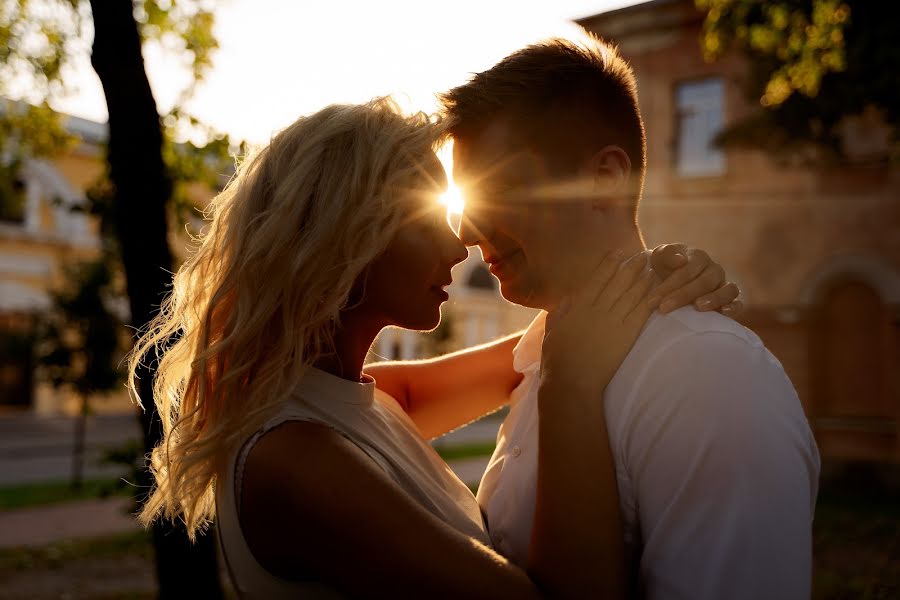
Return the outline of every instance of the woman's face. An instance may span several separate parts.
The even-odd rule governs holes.
[[[440,305],[449,298],[444,288],[451,283],[451,268],[466,258],[468,252],[447,222],[447,208],[438,201],[447,184],[445,172],[437,158],[432,155],[427,162],[426,172],[418,183],[403,199],[406,214],[397,233],[385,251],[370,266],[366,278],[364,303],[366,308],[390,324],[409,329],[430,330],[440,323]]]

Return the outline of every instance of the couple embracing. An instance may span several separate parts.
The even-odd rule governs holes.
[[[737,289],[705,253],[672,243],[647,251],[636,215],[647,161],[634,73],[613,47],[597,39],[582,43],[554,39],[524,48],[444,95],[441,117],[402,114],[388,99],[357,106],[333,105],[295,122],[240,165],[234,179],[212,203],[211,221],[196,251],[175,274],[172,293],[133,351],[131,373],[148,352],[160,352],[154,399],[167,435],[150,458],[156,484],[139,517],[146,525],[158,518],[182,518],[193,537],[214,522],[233,584],[241,597],[667,598],[805,598],[811,593],[811,524],[820,465],[817,450],[796,393],[781,366],[754,334],[729,318],[739,307]],[[432,360],[362,365],[376,335],[387,325],[427,331],[438,324],[452,267],[467,256],[466,246],[478,246],[508,301],[542,310],[526,332]],[[509,403],[510,408],[476,498],[432,449],[428,441]],[[434,150],[450,137],[454,142],[454,178],[466,190],[466,210],[458,232],[452,230],[437,199],[447,181]]]

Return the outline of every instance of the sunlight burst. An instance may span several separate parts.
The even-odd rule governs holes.
[[[457,215],[462,214],[464,207],[464,201],[461,190],[456,185],[451,182],[446,192],[443,193],[440,197],[440,202],[447,206],[448,210],[451,215]]]
[[[445,170],[448,180],[448,188],[440,197],[440,202],[446,206],[450,216],[457,216],[463,214],[464,204],[464,198],[461,189],[455,185],[452,174],[453,170],[453,162],[452,153],[453,143],[450,139],[438,150],[437,155]]]

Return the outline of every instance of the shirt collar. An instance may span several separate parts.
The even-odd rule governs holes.
[[[513,350],[513,357],[514,361],[513,366],[515,371],[522,373],[538,370],[540,366],[543,339],[545,328],[545,323],[547,315],[546,311],[540,311],[523,335]]]

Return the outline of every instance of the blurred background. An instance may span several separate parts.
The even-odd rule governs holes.
[[[124,392],[122,360],[136,329],[148,321],[202,222],[202,209],[230,178],[234,158],[300,116],[334,102],[354,102],[393,92],[408,109],[434,111],[434,95],[526,44],[551,34],[578,38],[587,30],[617,43],[636,71],[648,142],[648,170],[640,217],[649,245],[677,241],[707,250],[740,285],[746,309],[739,320],[759,334],[790,375],[813,427],[823,459],[823,475],[815,522],[814,598],[900,598],[900,116],[900,12],[895,4],[852,0],[698,0],[509,2],[285,2],[254,0],[0,0],[0,598],[140,598],[194,593],[213,598],[231,595],[211,533],[191,548],[177,526],[163,525],[143,533],[129,515],[148,482],[138,465],[159,434],[152,410],[138,411]],[[426,357],[496,338],[527,326],[534,312],[508,304],[476,251],[457,267],[441,327],[427,335],[388,329],[376,341],[370,360]],[[493,446],[502,411],[433,442],[463,480],[475,489]],[[451,216],[464,209],[452,187],[446,198]]]

